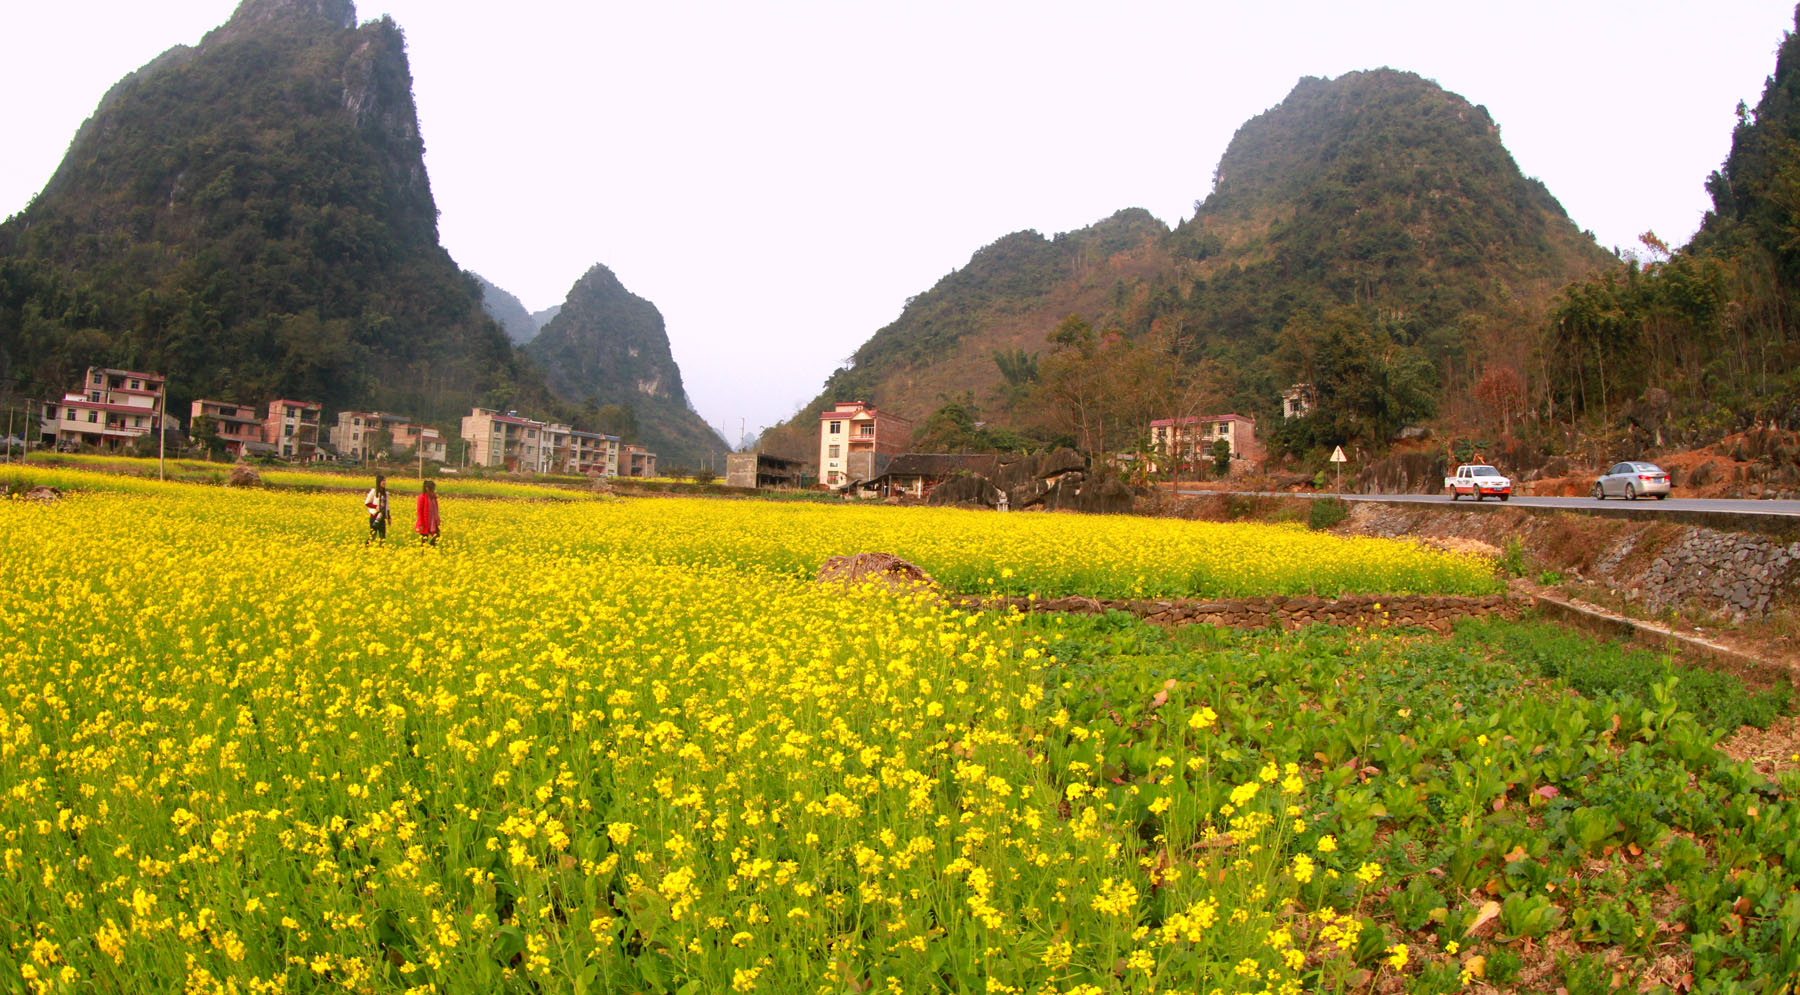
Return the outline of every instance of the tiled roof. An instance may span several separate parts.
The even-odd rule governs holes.
[[[885,472],[885,476],[910,476],[943,477],[962,472],[991,476],[997,465],[998,457],[991,454],[929,454],[907,453],[895,456]]]

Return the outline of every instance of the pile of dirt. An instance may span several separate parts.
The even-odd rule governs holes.
[[[930,591],[936,588],[935,581],[921,568],[891,553],[868,552],[830,558],[821,567],[815,581],[821,584],[832,583],[851,585],[867,583],[880,583],[897,592]]]
[[[21,499],[47,503],[56,501],[61,499],[62,493],[59,489],[46,485],[41,485],[26,487],[22,484],[15,496],[9,484],[0,483],[0,498],[16,496]]]
[[[246,465],[239,464],[234,466],[226,482],[227,486],[235,488],[251,488],[261,486],[262,480],[259,473]]]

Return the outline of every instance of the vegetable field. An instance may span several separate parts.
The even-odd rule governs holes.
[[[364,548],[359,497],[128,482],[47,504],[0,501],[0,978],[39,992],[1211,992],[1609,990],[1783,991],[1800,966],[1800,815],[1791,778],[1773,783],[1713,751],[1714,726],[1770,716],[1785,706],[1678,670],[1529,624],[1470,625],[1449,638],[1414,632],[1159,630],[1131,620],[966,612],[927,597],[811,584],[824,556],[877,548],[906,555],[954,590],[1142,595],[1492,591],[1490,566],[1397,543],[1349,541],[1290,528],[690,500],[455,501],[446,493],[442,546],[408,542],[403,500],[388,544]]]

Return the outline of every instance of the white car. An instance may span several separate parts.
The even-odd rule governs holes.
[[[1669,475],[1655,464],[1644,462],[1622,462],[1614,466],[1597,479],[1592,492],[1595,500],[1603,500],[1609,496],[1616,496],[1631,500],[1644,496],[1652,496],[1660,500],[1668,497],[1672,487]]]
[[[1444,478],[1444,485],[1452,501],[1466,495],[1471,496],[1478,502],[1488,496],[1498,497],[1502,501],[1509,501],[1513,488],[1512,481],[1491,465],[1481,464],[1465,464],[1458,467],[1455,473]]]

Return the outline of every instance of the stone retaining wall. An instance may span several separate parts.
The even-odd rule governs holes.
[[[1785,544],[1761,537],[1693,527],[1660,553],[1641,580],[1645,605],[1653,610],[1682,606],[1695,598],[1707,603],[1722,603],[1738,617],[1754,618],[1766,615],[1773,597],[1800,577],[1800,541]],[[1616,553],[1612,549],[1598,564],[1604,576],[1609,567],[1615,567],[1631,551],[1628,545]]]
[[[1403,595],[1368,595],[1328,598],[1301,596],[1278,596],[1208,601],[1186,600],[1121,600],[1072,597],[1033,600],[1020,597],[969,599],[971,607],[1013,607],[1023,611],[1060,611],[1092,615],[1114,610],[1132,614],[1150,622],[1167,625],[1204,624],[1240,629],[1280,628],[1295,629],[1314,624],[1348,627],[1422,626],[1446,632],[1456,620],[1473,617],[1516,618],[1531,606],[1527,600],[1500,594],[1474,597]]]

